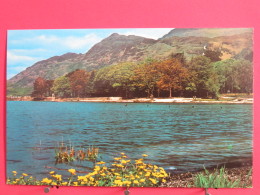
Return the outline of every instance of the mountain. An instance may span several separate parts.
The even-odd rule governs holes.
[[[192,36],[199,37],[206,37],[210,38],[224,36],[228,36],[240,34],[245,33],[252,33],[252,29],[248,28],[175,28],[161,38],[162,39],[163,39],[175,36],[182,37],[188,37]]]
[[[122,62],[133,61],[140,61],[150,57],[160,59],[168,57],[171,53],[180,53],[184,52],[186,58],[190,58],[195,55],[202,55],[205,49],[220,49],[222,53],[222,59],[227,59],[233,57],[250,56],[250,51],[252,51],[252,29],[174,29],[161,38],[157,40],[131,35],[126,36],[115,33],[104,39],[100,42],[96,44],[85,54],[67,53],[60,56],[55,56],[45,60],[36,63],[20,73],[8,80],[8,86],[12,86],[12,88],[27,88],[31,91],[35,80],[38,76],[48,79],[54,79],[70,72],[76,69],[84,69],[88,71],[99,69],[106,66]]]
[[[54,79],[76,69],[84,69],[89,71],[103,67],[115,63],[127,61],[135,61],[140,60],[143,56],[143,50],[156,42],[156,40],[146,38],[132,35],[127,36],[114,33],[100,42],[95,45],[85,54],[81,54],[69,53],[59,56],[52,57],[46,60],[40,61],[8,80],[8,85],[15,85],[15,87],[32,87],[35,79],[40,76],[46,79]]]

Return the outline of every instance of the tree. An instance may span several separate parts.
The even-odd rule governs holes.
[[[35,80],[34,85],[34,89],[32,95],[33,97],[42,98],[43,98],[44,94],[45,96],[46,90],[46,85],[47,87],[46,80],[44,78],[40,77],[39,77]]]
[[[96,95],[101,96],[105,96],[110,95],[110,94],[113,90],[114,89],[111,85],[111,79],[108,75],[108,74],[110,70],[111,66],[107,66],[102,68],[97,71],[93,80],[93,84],[94,88],[93,90]]]
[[[210,74],[210,75],[207,81],[205,82],[206,88],[208,92],[207,96],[208,95],[209,95],[213,98],[215,99],[219,99],[219,93],[221,84],[220,83],[220,77],[216,72],[212,71]]]
[[[158,71],[156,66],[157,62],[151,59],[148,59],[146,60],[138,65],[138,66],[134,71],[135,74],[134,77],[135,86],[139,87],[141,89],[145,90],[146,94],[147,92],[147,97],[149,97],[153,96],[154,91],[157,85],[157,84],[159,77]]]
[[[235,64],[237,72],[238,78],[238,84],[239,92],[242,93],[252,93],[253,91],[253,66],[252,62],[251,62],[247,60],[237,60]]]
[[[123,97],[128,98],[130,92],[135,90],[134,81],[134,70],[137,64],[129,62],[124,62],[126,63],[121,63],[109,66],[101,69],[97,72],[95,80],[95,86],[99,88],[99,92],[101,88],[102,89],[108,94],[112,94],[113,95],[117,94]]]
[[[188,65],[188,69],[190,74],[188,86],[187,90],[189,90],[195,94],[193,95],[196,95],[202,97],[206,97],[208,94],[208,86],[207,82],[210,77],[212,70],[211,62],[209,58],[204,56],[198,56],[193,58],[192,58]]]
[[[187,70],[179,60],[174,58],[172,58],[160,62],[157,67],[160,74],[160,75],[159,79],[157,83],[159,88],[164,90],[168,90],[169,92],[169,97],[172,97],[172,92],[173,90],[180,91],[184,90],[184,87],[188,77],[188,72]]]
[[[80,70],[78,69],[66,75],[69,79],[71,87],[72,95],[75,97],[83,97],[86,93],[86,89],[88,81],[89,81],[90,75],[87,71],[83,70]]]
[[[61,76],[54,80],[53,87],[51,89],[54,93],[56,95],[60,97],[69,97],[71,93],[71,90],[69,78],[65,76]]]
[[[222,61],[221,61],[214,63],[214,67],[216,71],[219,76],[221,85],[219,90],[223,93],[231,92],[232,93],[251,93],[252,91],[253,79],[253,67],[252,62],[242,59],[230,59]]]
[[[52,90],[51,89],[53,85],[54,81],[55,80],[46,80],[46,96],[51,96],[52,94]]]

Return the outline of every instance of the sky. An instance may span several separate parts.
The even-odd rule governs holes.
[[[142,37],[157,39],[168,33],[173,28],[159,28],[155,29],[147,28],[141,28],[137,29],[83,29],[51,30],[8,30],[7,53],[7,79],[11,78],[28,67],[41,60],[44,60],[54,56],[62,55],[69,52],[78,53],[85,53],[94,45],[99,42],[103,39],[109,36],[113,33],[117,33],[123,35],[131,35],[144,36]]]

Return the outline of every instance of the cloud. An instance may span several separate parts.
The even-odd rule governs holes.
[[[71,49],[86,49],[91,47],[98,42],[102,40],[102,38],[97,36],[96,34],[92,33],[93,34],[88,34],[82,37],[69,36],[69,37],[62,38],[59,40],[61,45],[63,45]]]
[[[138,29],[128,29],[130,30],[124,33],[121,34],[126,35],[135,35],[144,37],[149,38],[156,39],[160,38],[164,35],[168,33],[169,31],[173,29],[174,28],[142,28]]]
[[[88,50],[91,47],[98,42],[102,40],[102,38],[93,33],[89,34],[86,34],[82,36],[68,36],[62,37],[64,36],[48,35],[40,35],[29,38],[26,38],[18,40],[14,40],[10,41],[10,43],[15,45],[17,44],[22,45],[22,44],[26,45],[30,44],[32,45],[36,45],[40,48],[47,48],[50,50],[56,51],[59,50],[63,50],[64,52],[68,51],[73,52],[84,52]]]
[[[14,52],[9,50],[7,52],[7,62],[8,66],[12,65],[21,64],[31,64],[40,60],[40,58],[36,57],[29,56],[23,55],[18,55]]]

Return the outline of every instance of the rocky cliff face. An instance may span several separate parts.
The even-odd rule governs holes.
[[[121,62],[132,61],[139,61],[149,57],[154,58],[164,58],[173,53],[184,52],[185,56],[188,58],[194,55],[202,55],[205,48],[214,49],[221,49],[223,54],[222,59],[227,59],[239,55],[246,50],[252,50],[252,29],[174,29],[158,40],[157,40],[131,35],[127,36],[114,33],[92,47],[87,53],[83,54],[69,53],[59,56],[52,57],[46,60],[40,61],[8,80],[8,84],[17,87],[32,87],[35,79],[40,76],[46,79],[54,79],[76,69],[94,70],[102,67]]]

